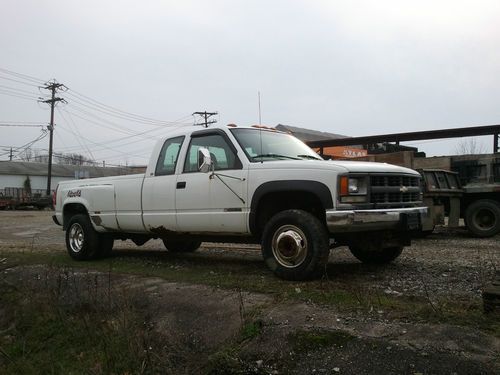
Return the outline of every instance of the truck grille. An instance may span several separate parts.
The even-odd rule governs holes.
[[[410,207],[415,205],[421,203],[421,197],[420,178],[406,175],[370,175],[370,203],[374,204],[376,208],[399,207]]]

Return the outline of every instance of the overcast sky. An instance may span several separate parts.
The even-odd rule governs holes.
[[[285,124],[354,136],[500,123],[500,1],[313,1],[180,1],[93,1],[3,0],[0,15],[0,67],[43,80],[55,78],[71,90],[58,94],[69,102],[56,111],[55,150],[83,153],[111,163],[146,163],[154,140],[172,129],[105,115],[75,95],[81,94],[118,109],[165,121],[192,122],[193,111],[219,111],[219,122],[245,125],[258,124],[257,92],[261,92],[262,122],[269,125]],[[26,81],[0,70],[0,117],[0,121],[49,122],[48,106],[31,99],[40,95],[36,87],[5,79]],[[39,128],[0,127],[0,155],[7,146],[20,146],[40,136]],[[433,155],[453,154],[459,140],[410,143]],[[478,140],[486,152],[492,150],[492,136]],[[46,137],[32,147],[48,148]],[[25,91],[26,98],[4,95]]]

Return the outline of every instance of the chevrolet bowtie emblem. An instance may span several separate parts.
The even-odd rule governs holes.
[[[408,187],[404,186],[401,186],[400,188],[400,192],[404,193],[408,192]]]

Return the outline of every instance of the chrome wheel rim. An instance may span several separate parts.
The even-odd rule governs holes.
[[[80,252],[82,250],[84,243],[84,233],[83,229],[81,225],[77,223],[74,223],[71,227],[69,233],[69,244],[72,251],[76,253]]]
[[[274,235],[272,241],[272,249],[274,257],[279,264],[287,268],[294,268],[300,266],[304,261],[307,255],[308,249],[308,243],[305,235],[301,229],[292,225],[284,225],[277,230]]]

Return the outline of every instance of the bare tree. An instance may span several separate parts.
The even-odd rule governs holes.
[[[22,151],[19,155],[19,158],[23,161],[29,162],[33,157],[33,153],[31,149],[32,148],[26,148],[26,149]]]
[[[48,155],[44,154],[42,154],[39,150],[35,150],[35,154],[33,159],[35,162],[44,163],[48,163]]]
[[[477,141],[477,138],[473,137],[467,137],[469,138],[464,138],[460,140],[460,142],[456,145],[455,150],[456,154],[464,155],[481,154],[486,153],[486,146],[482,143]]]
[[[94,160],[77,153],[73,153],[53,152],[53,163],[56,164],[77,165],[96,166],[99,164]],[[27,148],[17,155],[23,161],[29,162],[32,161],[42,163],[48,163],[48,154],[42,153],[37,149],[33,150],[31,148]]]

